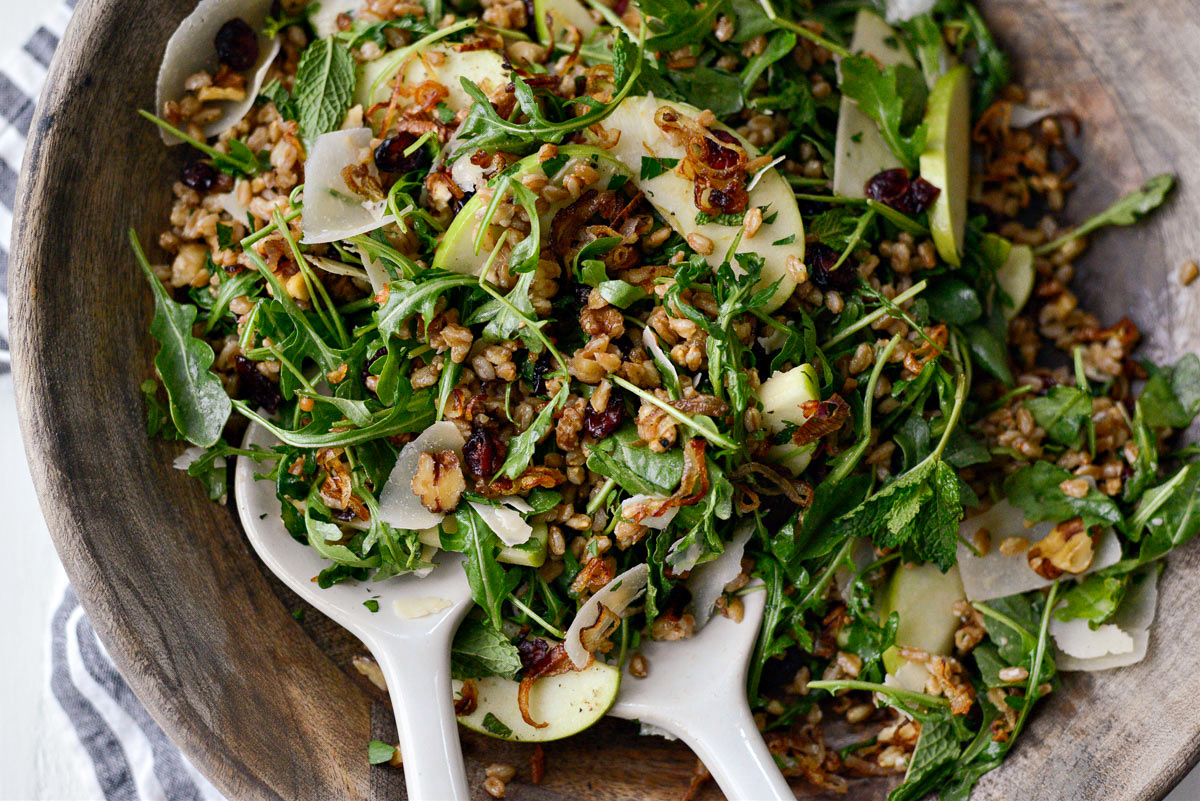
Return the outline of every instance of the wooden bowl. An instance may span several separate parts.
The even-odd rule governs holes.
[[[390,707],[348,665],[361,646],[312,610],[297,623],[298,602],[256,561],[230,510],[208,502],[198,484],[170,465],[177,446],[147,441],[139,382],[151,374],[150,296],[130,254],[124,231],[132,224],[152,244],[168,213],[170,181],[185,153],[163,148],[156,131],[134,113],[152,105],[158,53],[191,4],[167,0],[86,0],[80,4],[56,57],[33,125],[18,198],[11,292],[14,367],[28,456],[57,549],[94,626],[132,687],[161,726],[231,800],[403,798],[400,771],[367,767],[366,741],[395,737]],[[1200,2],[1162,0],[1152,3],[1080,0],[990,2],[984,9],[1015,58],[1026,86],[1043,90],[1082,118],[1084,170],[1069,213],[1080,220],[1158,171],[1178,172],[1182,188],[1150,225],[1097,236],[1078,279],[1082,299],[1111,323],[1126,313],[1144,328],[1147,356],[1166,359],[1200,347],[1199,288],[1181,289],[1175,274],[1182,261],[1200,256],[1200,68]],[[1197,759],[1200,741],[1200,674],[1195,644],[1200,638],[1200,561],[1191,547],[1172,557],[1163,582],[1149,658],[1138,666],[1110,673],[1069,675],[1063,690],[1042,706],[1008,763],[982,781],[976,799],[1159,799]],[[529,799],[664,799],[680,797],[695,763],[683,746],[636,736],[632,726],[614,721],[546,749],[546,783],[528,786],[530,749],[463,734],[473,787],[480,798],[484,765],[504,761],[522,768],[509,797]],[[860,781],[851,798],[880,798],[884,787]]]

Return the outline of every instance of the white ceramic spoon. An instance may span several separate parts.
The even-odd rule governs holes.
[[[239,457],[235,473],[235,493],[239,514],[250,542],[269,569],[301,597],[359,638],[381,666],[395,712],[408,794],[411,801],[468,801],[469,795],[453,705],[450,670],[450,647],[454,633],[471,603],[470,588],[458,554],[438,551],[438,566],[427,577],[401,576],[377,583],[344,582],[322,590],[312,579],[329,564],[311,548],[296,542],[283,525],[273,482],[253,478],[261,468],[252,460]],[[246,446],[271,447],[279,443],[261,427],[251,424],[245,439]],[[396,613],[396,601],[410,609],[438,609],[421,617],[405,618]],[[371,598],[378,602],[378,612],[371,612],[363,603]]]
[[[729,801],[794,801],[795,797],[775,762],[753,720],[746,693],[747,668],[764,612],[765,592],[757,591],[742,595],[745,611],[741,623],[716,614],[695,637],[673,642],[644,641],[639,650],[649,664],[646,678],[633,677],[626,667],[617,701],[608,714],[621,718],[640,721],[663,729],[685,741],[704,763]]]

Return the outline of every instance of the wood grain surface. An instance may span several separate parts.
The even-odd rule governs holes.
[[[131,224],[151,243],[169,209],[168,183],[185,154],[162,148],[157,133],[133,112],[151,106],[158,53],[192,3],[169,0],[82,0],[56,58],[30,136],[18,198],[10,285],[14,365],[28,458],[58,551],[97,631],[141,700],[165,730],[229,799],[403,799],[403,778],[396,769],[367,767],[365,741],[395,736],[389,706],[348,665],[362,646],[311,608],[299,624],[291,614],[300,604],[255,560],[230,510],[207,502],[200,485],[170,465],[177,447],[146,441],[139,382],[151,374],[150,297],[127,248],[125,230]],[[1159,171],[1179,173],[1182,187],[1150,226],[1098,235],[1077,281],[1082,299],[1110,322],[1127,313],[1147,332],[1146,355],[1165,359],[1200,347],[1200,289],[1182,290],[1174,277],[1181,261],[1200,256],[1200,1],[1018,0],[986,3],[983,9],[1013,53],[1024,82],[1082,118],[1084,170],[1069,213],[1078,220]],[[1161,798],[1200,754],[1200,593],[1200,557],[1192,547],[1173,557],[1164,578],[1149,659],[1134,668],[1100,674],[1077,674],[1044,706],[1004,767],[983,780],[975,798],[1030,801],[1129,801]],[[521,767],[508,797],[541,801],[641,801],[679,798],[688,782],[695,760],[682,745],[637,736],[630,724],[608,721],[579,737],[546,747],[546,783],[528,785],[530,749],[464,733],[464,748],[479,799],[484,766],[497,760]],[[887,787],[866,781],[853,784],[849,799],[882,798]],[[818,797],[797,785],[798,798]]]

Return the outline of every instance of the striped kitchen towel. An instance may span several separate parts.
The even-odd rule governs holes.
[[[69,763],[91,767],[95,781],[85,801],[224,801],[220,793],[182,756],[136,698],[104,650],[72,589],[67,586],[50,623],[50,662],[49,691],[65,714],[66,724],[75,734],[63,746],[79,751]],[[13,208],[23,153],[33,114],[52,56],[66,28],[76,0],[48,4],[44,22],[21,49],[0,59],[0,290],[0,358],[0,373],[9,370],[7,284]]]

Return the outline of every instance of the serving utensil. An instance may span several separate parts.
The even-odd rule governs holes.
[[[758,730],[751,713],[746,691],[748,665],[764,613],[766,594],[758,581],[743,595],[744,615],[740,623],[716,614],[695,637],[677,641],[644,641],[638,650],[647,659],[648,673],[643,679],[633,676],[626,667],[617,701],[608,714],[661,728],[683,740],[700,758],[730,801],[794,801],[795,797]]]
[[[377,661],[383,673],[395,712],[409,800],[416,801],[467,801],[469,794],[453,703],[450,669],[450,645],[457,627],[471,604],[471,594],[460,554],[438,551],[436,568],[425,577],[400,576],[381,582],[342,582],[322,590],[313,578],[329,564],[311,548],[296,542],[283,525],[274,482],[254,478],[259,466],[252,460],[239,457],[235,472],[234,492],[241,521],[252,546],[269,569],[302,598],[360,639]],[[271,447],[279,443],[260,426],[250,425],[243,446]]]

